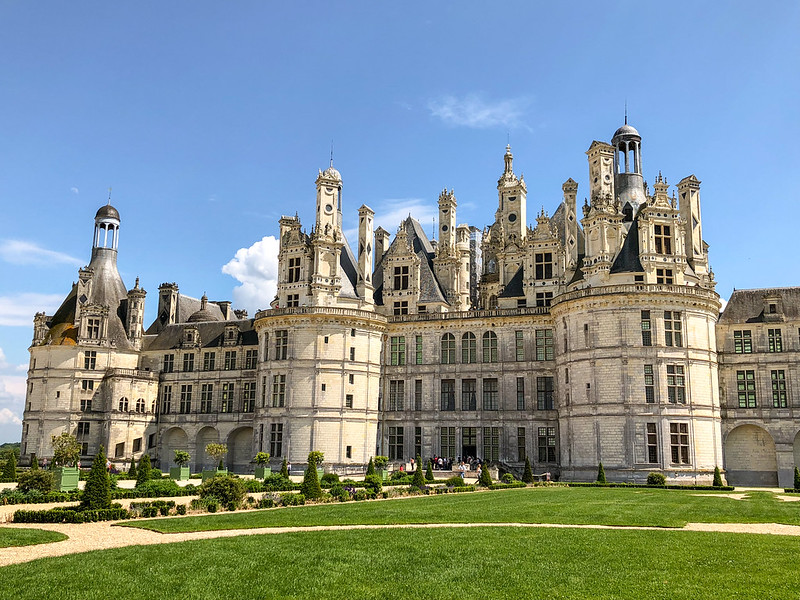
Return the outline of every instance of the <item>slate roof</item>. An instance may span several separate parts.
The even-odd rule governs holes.
[[[223,321],[193,323],[188,326],[198,330],[201,348],[209,348],[222,347],[225,330],[227,326],[235,325],[239,332],[237,345],[258,346],[258,336],[253,327],[254,319],[244,319],[246,320],[221,322]],[[161,332],[154,336],[149,335],[144,339],[143,350],[169,350],[179,348],[183,339],[183,333],[188,324],[177,324],[167,325]]]
[[[640,261],[638,226],[638,215],[633,220],[626,238],[620,251],[616,257],[610,269],[610,273],[643,273],[644,269]]]
[[[179,293],[177,300],[176,323],[186,323],[192,315],[201,310],[202,303],[200,299],[187,296]],[[226,321],[219,305],[212,301],[207,302],[206,310],[218,321]],[[145,332],[146,335],[153,335],[157,334],[165,327],[157,316],[153,323],[149,326]]]
[[[344,276],[341,280],[341,287],[339,295],[343,297],[357,299],[356,287],[358,282],[358,270],[357,261],[346,239],[343,234],[344,243],[340,257],[340,263]]]
[[[800,287],[792,287],[788,288],[769,288],[742,290],[734,290],[719,320],[720,324],[729,323],[756,323],[765,321],[763,311],[765,297],[780,298],[783,310],[782,314],[788,319],[795,319],[800,318]]]
[[[524,272],[522,265],[520,268],[506,285],[503,290],[499,295],[499,298],[510,298],[525,297],[523,284]]]

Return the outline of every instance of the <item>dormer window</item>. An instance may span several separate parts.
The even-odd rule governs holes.
[[[405,266],[394,267],[394,290],[405,290],[409,289],[409,266],[405,265]]]
[[[553,276],[553,256],[551,252],[545,252],[543,253],[535,253],[535,279],[539,280],[546,279],[551,279]]]
[[[100,332],[101,318],[87,318],[87,337],[90,339],[95,339],[95,340],[100,338]]]
[[[672,254],[671,241],[671,227],[668,225],[654,225],[655,235],[655,245],[656,253],[661,254]]]
[[[288,275],[288,283],[300,282],[300,274],[301,258],[299,257],[289,258]]]

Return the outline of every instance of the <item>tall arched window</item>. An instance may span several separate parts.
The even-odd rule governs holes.
[[[445,333],[441,339],[441,364],[454,364],[455,362],[456,351],[455,336],[450,333]]]
[[[143,398],[139,398],[136,402],[136,412],[139,413],[145,413],[146,411],[145,406],[145,402]]]
[[[492,331],[488,331],[483,334],[483,363],[494,363],[498,362],[498,343],[496,334]]]
[[[462,334],[462,363],[477,363],[476,338],[474,333],[469,332]]]
[[[127,412],[129,409],[129,402],[126,396],[119,399],[119,411],[122,411]]]

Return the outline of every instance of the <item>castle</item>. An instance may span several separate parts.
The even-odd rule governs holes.
[[[800,423],[793,414],[800,347],[800,289],[736,290],[722,315],[702,231],[699,181],[693,174],[680,180],[670,196],[668,182],[659,174],[651,190],[642,175],[642,143],[638,131],[626,123],[615,132],[610,143],[594,141],[587,151],[590,179],[589,198],[577,212],[577,183],[570,178],[562,185],[563,199],[550,217],[543,210],[528,226],[525,178],[515,175],[511,148],[506,147],[494,222],[483,230],[458,223],[456,194],[446,189],[439,195],[438,241],[430,240],[412,216],[401,223],[393,239],[383,228],[374,229],[374,211],[361,205],[355,253],[345,238],[342,225],[342,178],[333,165],[316,177],[316,220],[308,232],[297,217],[281,217],[278,286],[270,307],[251,318],[228,303],[187,297],[174,282],[159,286],[157,319],[144,329],[145,292],[138,283],[128,290],[115,267],[121,215],[110,204],[97,211],[91,258],[55,315],[36,314],[22,437],[22,458],[51,456],[50,437],[65,431],[75,434],[88,461],[102,444],[118,465],[147,453],[165,470],[177,448],[191,452],[195,471],[211,464],[203,450],[210,441],[228,443],[228,468],[247,473],[255,451],[269,452],[275,461],[305,462],[309,450],[323,450],[328,468],[357,467],[380,453],[399,463],[417,455],[462,459],[473,457],[519,469],[527,457],[536,472],[549,472],[565,480],[593,480],[601,460],[611,481],[643,481],[650,471],[662,471],[671,482],[708,483],[716,465],[724,468],[731,483],[788,485],[800,455]]]

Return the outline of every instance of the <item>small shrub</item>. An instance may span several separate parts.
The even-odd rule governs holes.
[[[794,488],[796,491],[800,491],[800,471],[796,465],[794,468]]]
[[[280,475],[286,479],[289,480],[289,475],[287,459],[285,458],[284,457],[282,464],[281,470],[280,471]]]
[[[457,475],[449,478],[444,482],[446,486],[451,487],[460,487],[464,485],[464,481],[461,477]]]
[[[388,479],[392,482],[399,481],[403,480],[407,478],[409,474],[405,471],[401,471],[397,470],[399,471],[394,471]]]
[[[137,477],[137,470],[135,460],[134,458],[131,458],[130,469],[129,467],[128,474],[128,478],[131,479],[136,479]]]
[[[421,457],[417,454],[416,461],[416,467],[411,486],[421,490],[425,484],[425,478],[423,477],[422,468]],[[430,466],[430,460],[429,462],[429,468]]]
[[[236,507],[240,506],[245,495],[245,487],[240,479],[231,477],[214,477],[209,479],[200,486],[199,491],[200,498],[215,497],[223,506],[228,506],[232,505]]]
[[[8,459],[5,464],[0,480],[7,482],[12,482],[16,481],[16,459],[14,453],[11,453]]]
[[[206,508],[209,513],[216,513],[218,508],[218,502],[216,498],[209,500],[206,504]]]
[[[137,486],[135,491],[142,497],[157,497],[162,496],[166,497],[183,495],[191,491],[188,485],[186,488],[182,488],[174,481],[167,479],[150,480]]]
[[[293,506],[304,505],[306,499],[303,494],[287,493],[280,496],[280,502],[282,506]]]
[[[380,476],[376,474],[365,476],[364,484],[365,484],[364,488],[368,491],[374,493],[379,493],[382,489],[382,481]]]
[[[718,466],[715,466],[713,481],[713,487],[722,487],[723,483],[720,470]],[[795,466],[795,486],[797,486],[798,479],[799,475]]]
[[[176,513],[179,515],[185,515],[187,511],[187,508],[185,504],[181,504],[176,506]]]
[[[525,463],[524,472],[523,471],[522,481],[526,483],[533,483],[533,475],[531,466],[530,461],[526,455]]]
[[[312,451],[308,456],[308,464],[304,475],[304,479],[301,485],[301,492],[307,499],[317,499],[322,497],[322,490],[318,478],[317,469],[317,460],[322,453],[317,451]]]
[[[245,479],[241,480],[245,488],[248,493],[258,493],[264,491],[264,486],[260,480],[254,479]]]
[[[429,459],[427,463],[425,475],[425,480],[429,482],[430,482],[434,481],[434,477],[432,469],[432,461]],[[419,455],[418,457],[418,461],[417,461],[419,464]]]
[[[596,482],[602,484],[606,484],[607,482],[604,469],[602,462],[600,462],[599,465],[598,469],[598,473]]]
[[[38,457],[34,454],[31,461],[30,470],[35,471],[35,470],[39,470],[39,466]]]
[[[506,473],[501,477],[501,481],[506,484],[512,484],[516,482],[515,478],[514,477],[511,473]]]
[[[103,446],[100,446],[98,453],[95,455],[89,476],[86,482],[82,497],[81,506],[82,510],[90,510],[107,509],[111,507],[111,499],[109,475],[106,466],[106,454]]]
[[[484,487],[488,487],[494,485],[488,469],[488,464],[484,464],[481,469],[481,472],[478,480],[478,484]]]
[[[31,470],[25,473],[21,473],[18,478],[18,484],[17,488],[20,492],[25,493],[34,491],[45,494],[51,491],[54,485],[54,477],[52,472],[39,469]]]
[[[373,460],[373,458],[371,457],[367,466],[365,476],[374,475],[375,473],[375,468]]]
[[[389,460],[387,456],[376,456],[374,460],[374,465],[376,469],[380,470],[384,470],[387,468]]]
[[[647,477],[647,484],[653,486],[661,486],[666,485],[666,478],[663,473],[655,472],[650,472]]]
[[[358,489],[353,496],[354,500],[358,501],[362,501],[367,500],[368,496],[367,492],[363,489]]]
[[[263,491],[286,491],[295,489],[295,484],[278,472],[277,474],[268,475],[263,482]]]
[[[270,494],[266,494],[257,502],[257,508],[261,509],[265,509],[274,507],[275,503],[273,498]]]
[[[143,518],[153,518],[157,516],[159,508],[152,506],[142,508],[140,513]]]
[[[137,472],[137,477],[135,487],[138,488],[151,479],[151,473],[152,469],[149,455],[145,454],[141,457]]]
[[[321,478],[320,482],[322,486],[329,487],[337,483],[339,483],[340,479],[338,474],[334,473],[325,473]]]

